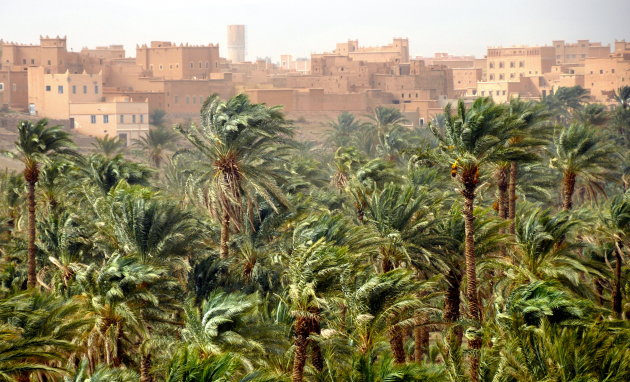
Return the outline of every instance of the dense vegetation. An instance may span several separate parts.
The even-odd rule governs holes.
[[[164,127],[162,114],[151,133],[127,149],[115,139],[98,139],[93,153],[77,154],[66,131],[45,122],[22,121],[12,155],[24,162],[24,173],[2,173],[0,186],[0,381],[361,381],[630,381],[630,268],[625,263],[630,245],[630,165],[630,88],[619,89],[617,106],[591,104],[581,88],[563,88],[540,103],[515,99],[501,106],[484,97],[467,106],[462,102],[448,107],[425,128],[411,129],[397,110],[378,106],[369,117],[342,113],[329,127],[328,141],[324,145],[294,140],[292,124],[277,107],[251,103],[243,94],[226,101],[210,96],[201,109],[201,123]]]

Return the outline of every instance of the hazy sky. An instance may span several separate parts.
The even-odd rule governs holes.
[[[0,0],[0,39],[36,44],[40,35],[67,35],[69,47],[77,51],[85,47],[124,43],[128,56],[135,56],[135,43],[149,43],[152,39],[200,44],[220,43],[222,56],[226,55],[226,25],[231,24],[246,24],[248,29],[248,59],[269,56],[276,62],[283,53],[306,57],[311,53],[332,50],[337,42],[358,38],[360,45],[385,45],[395,36],[409,37],[411,55],[431,56],[435,52],[447,52],[457,55],[483,56],[488,45],[548,44],[556,38],[571,41],[582,39],[611,43],[616,39],[630,39],[630,0],[396,0],[371,0],[355,1],[333,0],[214,0],[196,1],[122,0],[22,0],[18,1]]]

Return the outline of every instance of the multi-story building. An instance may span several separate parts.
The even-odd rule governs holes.
[[[591,42],[588,40],[577,40],[577,42],[572,44],[567,43],[563,40],[554,40],[552,44],[555,49],[556,59],[556,64],[576,64],[583,63],[586,58],[606,58],[610,53],[610,46],[604,46],[599,42]]]
[[[554,47],[546,46],[541,47],[535,46],[516,46],[514,47],[496,47],[488,48],[486,65],[487,81],[518,81],[519,77],[532,76],[539,76],[550,71],[552,66],[555,65],[555,51]]]
[[[630,43],[621,40],[615,42],[615,50],[608,57],[602,58],[587,58],[584,63],[584,86],[589,89],[593,98],[599,102],[610,102],[614,91],[623,86],[630,86]]]
[[[357,40],[349,40],[343,43],[337,43],[336,48],[333,53],[334,54],[349,57],[356,61],[373,62],[385,62],[404,63],[409,62],[409,46],[408,39],[404,38],[394,38],[392,43],[384,46],[370,47],[360,47]]]
[[[132,102],[129,98],[119,97],[107,97],[103,96],[102,74],[73,74],[69,72],[48,74],[43,67],[30,67],[28,71],[28,89],[29,112],[33,115],[54,119],[70,120],[70,127],[84,134],[100,137],[107,136],[117,136],[127,142],[131,139],[138,138],[149,129],[148,101]]]
[[[219,48],[218,44],[210,44],[206,46],[177,45],[170,42],[154,41],[148,46],[146,45],[138,46],[136,50],[136,63],[144,70],[149,72],[151,76],[171,80],[209,79],[211,73],[219,72]]]

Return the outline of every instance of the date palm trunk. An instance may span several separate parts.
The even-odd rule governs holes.
[[[461,302],[460,297],[461,275],[456,269],[450,269],[446,276],[446,280],[448,284],[445,300],[444,313],[444,320],[448,323],[454,324],[452,333],[455,337],[457,346],[461,346],[463,334],[461,326],[457,323],[460,319],[460,304]]]
[[[569,171],[565,171],[563,178],[563,210],[567,211],[571,210],[573,205],[572,203],[572,199],[575,188],[576,178],[576,173]]]
[[[309,325],[307,317],[297,317],[295,324],[294,353],[294,357],[292,373],[292,382],[302,382],[303,380],[304,369],[307,357],[307,350],[309,339]]]
[[[389,340],[391,349],[394,356],[394,362],[397,364],[404,364],[406,360],[405,352],[404,347],[404,334],[402,328],[399,327],[392,324],[389,333],[390,338]]]
[[[426,313],[424,313],[419,315],[416,319],[416,325],[414,328],[413,337],[414,335],[414,361],[420,364],[423,362],[424,355],[428,353],[429,335],[429,331],[426,325],[427,323],[427,317]]]
[[[615,258],[616,260],[614,276],[614,283],[612,293],[612,309],[617,319],[622,319],[622,296],[621,292],[622,264],[621,247],[621,243],[617,242],[618,246],[615,251]]]
[[[152,362],[151,358],[151,354],[148,354],[144,355],[144,353],[141,357],[140,364],[140,377],[139,382],[153,382],[153,378],[150,372]]]
[[[28,288],[34,288],[36,285],[36,257],[37,249],[35,244],[36,234],[36,221],[35,210],[36,208],[35,193],[36,184],[38,180],[39,170],[36,163],[27,166],[24,171],[24,175],[28,188],[27,197],[28,219],[28,257],[27,284]]]
[[[512,161],[510,164],[509,176],[508,187],[508,208],[507,217],[510,221],[510,225],[509,230],[511,234],[515,234],[515,225],[516,203],[516,188],[518,172],[518,165],[516,161]]]
[[[230,217],[229,213],[226,209],[222,215],[221,223],[220,242],[220,257],[224,259],[228,258],[229,252],[228,242],[229,240],[229,235]]]
[[[463,189],[464,202],[463,213],[465,229],[465,263],[466,267],[465,271],[467,280],[466,291],[466,295],[468,302],[470,319],[475,322],[475,325],[479,326],[481,322],[481,312],[479,304],[477,286],[474,229],[474,201],[476,196],[475,192],[478,181],[477,177],[478,169],[473,167],[469,169],[462,174]],[[481,338],[473,337],[468,340],[468,346],[472,350],[470,360],[470,377],[473,382],[478,382],[479,378],[478,374],[480,363],[479,350],[481,347]]]

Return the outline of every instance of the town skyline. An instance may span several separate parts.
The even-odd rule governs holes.
[[[545,4],[545,8],[535,7],[540,1],[508,5],[492,0],[478,2],[474,5],[464,2],[452,2],[446,5],[402,2],[406,12],[379,7],[377,2],[367,1],[359,9],[347,3],[338,4],[325,0],[308,12],[300,11],[293,1],[277,0],[263,3],[250,0],[240,0],[221,5],[192,2],[198,10],[197,15],[212,14],[212,22],[181,12],[189,8],[167,5],[146,8],[148,2],[140,1],[129,4],[114,0],[107,9],[98,9],[99,20],[71,17],[76,13],[86,14],[95,9],[93,2],[61,1],[62,7],[52,6],[40,1],[31,2],[28,9],[26,4],[12,3],[2,6],[7,20],[0,29],[0,39],[22,43],[37,43],[39,35],[68,36],[68,49],[77,52],[86,47],[122,44],[130,57],[134,54],[136,45],[148,44],[152,41],[169,41],[193,44],[219,43],[221,57],[227,56],[227,42],[226,25],[231,24],[247,24],[247,60],[269,57],[276,63],[282,54],[290,54],[296,57],[308,57],[313,53],[325,51],[341,40],[358,39],[363,46],[380,46],[387,42],[389,36],[409,38],[411,56],[430,57],[439,52],[482,57],[489,46],[548,45],[551,40],[573,41],[583,39],[599,41],[606,45],[627,37],[627,27],[623,19],[630,11],[630,3],[616,0],[598,1],[598,12],[592,14],[592,3],[587,1],[559,1]],[[35,7],[39,10],[31,15],[40,32],[18,26],[19,17]],[[523,28],[532,17],[537,19],[536,28]],[[279,22],[271,23],[268,18],[260,17],[263,13],[271,13]],[[124,4],[127,13],[115,12]],[[287,38],[299,32],[300,39]],[[130,26],[112,29],[111,25]],[[326,9],[336,10],[327,14]]]

